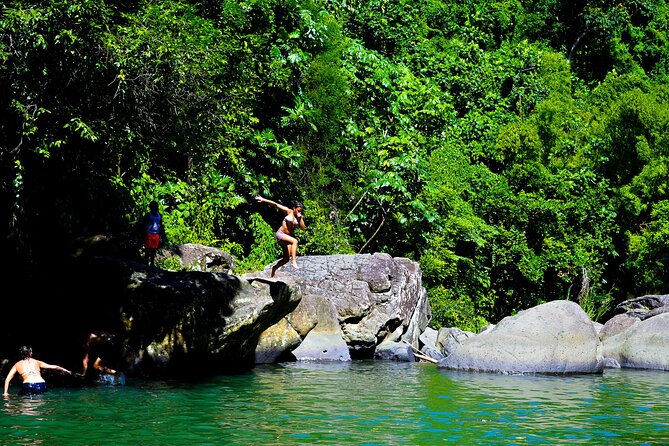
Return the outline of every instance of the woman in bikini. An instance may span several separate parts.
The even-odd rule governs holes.
[[[19,350],[19,355],[21,359],[16,363],[9,372],[6,378],[4,388],[4,396],[8,396],[8,390],[10,382],[16,373],[19,373],[23,381],[23,386],[19,393],[21,395],[41,394],[47,391],[46,383],[42,377],[40,371],[42,369],[55,369],[71,375],[70,371],[62,367],[45,363],[32,357],[32,348],[23,345]]]
[[[264,198],[256,195],[255,199],[259,202],[268,204],[284,212],[285,216],[282,222],[281,227],[277,230],[276,235],[278,242],[282,248],[283,256],[272,268],[271,276],[274,277],[276,270],[292,259],[292,267],[299,269],[296,260],[298,245],[298,241],[294,236],[294,230],[298,227],[302,229],[306,229],[306,225],[303,218],[302,213],[304,209],[303,204],[294,200],[291,204],[291,208],[285,206],[270,200]]]

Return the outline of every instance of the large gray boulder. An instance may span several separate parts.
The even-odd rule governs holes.
[[[602,345],[602,354],[604,358],[613,363],[618,363],[621,367],[626,368],[669,370],[669,313],[662,313],[639,322],[635,323],[619,333],[604,339]]]
[[[274,354],[278,357],[285,353],[279,350],[291,350],[296,360],[348,360],[352,357],[373,357],[377,345],[383,341],[404,341],[418,348],[420,336],[427,326],[431,317],[431,311],[426,291],[422,286],[421,270],[417,263],[405,258],[393,258],[388,254],[374,254],[313,256],[298,257],[299,270],[287,265],[279,269],[274,280],[296,281],[300,284],[302,296],[300,303],[281,326],[299,333],[305,344],[295,348],[287,343],[282,346],[276,345]],[[271,264],[260,275],[252,274],[244,277],[270,277]],[[350,356],[344,353],[343,346],[350,352]],[[273,333],[280,328],[272,327]]]
[[[439,367],[456,370],[505,373],[506,374],[537,373],[552,374],[593,373],[602,371],[602,362],[598,357],[599,340],[593,323],[577,303],[566,301],[553,301],[519,312],[517,315],[505,318],[490,330],[474,336],[462,337],[452,344],[448,356],[439,362]]]
[[[109,307],[105,312],[118,319],[112,323],[124,330],[115,333],[125,344],[126,373],[151,377],[157,376],[190,373],[202,367],[209,372],[251,368],[255,363],[256,348],[263,333],[295,309],[301,298],[301,287],[293,281],[274,281],[259,277],[246,279],[222,273],[183,271],[148,270],[143,264],[104,257],[91,259],[89,274],[100,291],[95,295]],[[87,318],[93,317],[83,312],[81,316]]]

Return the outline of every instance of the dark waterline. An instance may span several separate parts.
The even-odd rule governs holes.
[[[293,363],[259,367],[245,374],[216,377],[200,383],[140,382],[129,380],[125,386],[78,389],[56,388],[44,395],[28,398],[14,395],[4,400],[0,417],[0,445],[106,445],[117,444],[150,445],[293,445],[326,444],[388,445],[479,444],[669,444],[669,372],[608,370],[603,375],[555,376],[511,376],[448,372],[426,363],[409,363],[354,361],[349,363]]]

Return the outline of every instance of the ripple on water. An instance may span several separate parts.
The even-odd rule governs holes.
[[[85,445],[104,443],[153,445],[174,444],[349,444],[372,445],[453,443],[458,444],[554,444],[631,443],[664,444],[669,437],[669,404],[666,400],[669,378],[666,372],[615,370],[602,374],[563,377],[547,376],[511,376],[448,372],[424,363],[406,363],[357,361],[346,363],[293,363],[258,367],[246,374],[221,376],[197,383],[153,382],[149,383],[128,381],[125,387],[85,389],[55,389],[38,398],[30,399],[13,396],[4,400],[0,417],[0,445],[54,444]]]

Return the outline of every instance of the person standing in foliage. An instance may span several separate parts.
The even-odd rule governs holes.
[[[294,230],[298,227],[304,230],[306,227],[302,214],[304,207],[301,202],[293,201],[290,208],[268,199],[262,197],[258,195],[254,198],[259,202],[266,203],[282,211],[285,215],[280,228],[277,230],[276,235],[277,240],[282,249],[283,255],[272,268],[271,276],[274,277],[276,270],[287,263],[291,260],[294,268],[299,269],[296,259],[298,248],[298,241],[294,236]]]
[[[149,212],[144,215],[143,223],[145,230],[145,254],[147,266],[152,269],[155,265],[155,258],[161,239],[161,234],[164,238],[163,219],[158,209],[158,204],[155,200],[150,202],[149,207]]]
[[[15,374],[18,372],[23,381],[22,389],[19,391],[19,395],[25,395],[40,394],[47,391],[46,383],[40,373],[41,369],[53,369],[61,371],[68,374],[72,374],[69,370],[57,365],[52,365],[36,359],[32,357],[33,353],[31,348],[27,346],[22,346],[19,350],[19,357],[21,358],[10,370],[5,380],[3,396],[8,396],[9,385]]]

